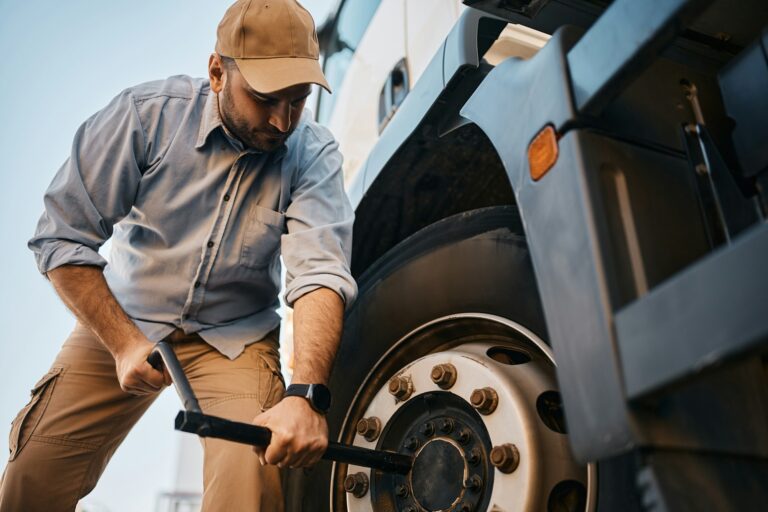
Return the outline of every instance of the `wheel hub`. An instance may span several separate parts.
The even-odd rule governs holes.
[[[373,473],[371,485],[372,500],[393,510],[443,511],[480,510],[486,505],[493,480],[493,468],[490,462],[491,441],[480,415],[464,400],[451,393],[442,390],[421,394],[402,404],[382,432],[378,444],[380,448],[414,455],[414,467],[408,475]]]
[[[577,465],[569,452],[552,362],[548,349],[513,341],[506,344],[476,341],[426,355],[405,365],[380,386],[357,421],[362,421],[353,444],[414,455],[414,467],[408,475],[386,474],[353,466],[347,467],[346,474],[365,474],[371,487],[362,495],[347,494],[346,507],[349,512],[384,510],[409,512],[434,511],[478,512],[488,510],[535,510],[581,512],[593,510],[594,468]],[[559,507],[557,498],[565,485],[573,498],[566,508]],[[382,428],[371,429],[372,423]]]
[[[413,496],[414,500],[425,510],[434,511],[448,509],[460,499],[463,489],[464,475],[466,471],[466,464],[461,450],[455,444],[444,438],[432,439],[420,450],[415,459],[411,477]]]

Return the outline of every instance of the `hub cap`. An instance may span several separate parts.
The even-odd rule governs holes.
[[[414,455],[414,465],[410,475],[398,475],[373,472],[371,500],[390,510],[424,510],[428,511],[459,510],[463,507],[468,507],[472,510],[481,510],[487,503],[487,497],[482,491],[484,482],[492,483],[493,467],[490,462],[491,441],[480,415],[468,404],[454,394],[443,391],[434,391],[421,394],[405,403],[395,412],[381,436],[378,446],[382,449],[406,453]]]

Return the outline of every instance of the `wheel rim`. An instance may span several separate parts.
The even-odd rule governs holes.
[[[551,349],[531,331],[505,318],[479,313],[467,313],[442,317],[419,326],[395,343],[371,370],[350,405],[340,433],[340,441],[360,446],[404,452],[415,456],[414,470],[407,476],[386,475],[366,468],[334,464],[332,475],[332,508],[352,512],[372,511],[374,502],[378,508],[407,511],[436,510],[467,511],[490,510],[541,510],[570,512],[595,511],[596,472],[594,465],[580,466],[572,459],[567,443],[554,373],[555,364]],[[444,429],[443,421],[452,419],[453,427]]]

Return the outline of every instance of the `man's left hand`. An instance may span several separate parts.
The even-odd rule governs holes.
[[[266,450],[260,446],[254,448],[262,464],[273,464],[279,467],[287,467],[291,468],[311,466],[318,462],[328,445],[328,428],[325,416],[316,412],[303,397],[286,397],[275,406],[254,418],[253,423],[270,429],[272,433],[271,441]]]

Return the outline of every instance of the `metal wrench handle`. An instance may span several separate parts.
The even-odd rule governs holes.
[[[185,410],[180,412],[176,418],[175,429],[196,434],[202,437],[214,437],[256,446],[269,446],[272,433],[268,428],[250,424],[232,421],[204,414],[176,356],[171,345],[162,341],[157,343],[147,359],[148,363],[158,371],[162,371],[163,365],[168,370]],[[363,466],[384,471],[407,474],[413,463],[412,458],[403,454],[370,449],[331,442],[323,455],[323,459]]]
[[[162,341],[156,343],[154,348],[147,358],[147,362],[156,370],[162,372],[164,366],[168,370],[185,410],[202,413],[200,406],[188,380],[172,347],[169,343]]]
[[[222,418],[189,411],[179,411],[175,421],[175,429],[182,431],[196,434],[202,437],[212,437],[255,446],[265,447],[269,445],[272,433],[269,429],[255,425],[232,421]],[[411,457],[403,454],[340,444],[330,441],[322,459],[363,466],[388,472],[395,472],[406,475],[411,469],[413,462]]]

